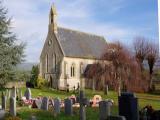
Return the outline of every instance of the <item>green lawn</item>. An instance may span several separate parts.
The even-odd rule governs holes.
[[[78,120],[79,112],[77,109],[74,109],[74,115],[72,116],[66,116],[63,109],[60,111],[62,111],[61,114],[55,117],[54,116],[52,109],[51,108],[48,112],[36,109],[32,109],[25,107],[21,107],[21,108],[17,110],[18,114],[18,116],[25,120],[29,119],[31,115],[37,116],[37,119],[40,120]],[[160,96],[156,95],[148,94],[137,94],[135,95],[139,98],[138,100],[139,104],[139,108],[141,108],[145,106],[146,105],[152,105],[154,109],[160,109]],[[53,98],[58,97],[62,99],[63,99],[73,94],[73,92],[67,93],[64,91],[59,91],[46,89],[40,90],[42,89],[31,89],[32,93],[32,97],[43,96],[45,96]],[[89,99],[93,97],[93,96],[97,94],[102,96],[103,99],[113,99],[115,102],[114,106],[112,106],[111,111],[114,115],[118,114],[118,102],[117,93],[112,91],[110,91],[108,95],[104,95],[103,92],[99,91],[92,92],[91,90],[85,90],[86,95]],[[98,108],[92,108],[88,107],[87,110],[87,120],[97,120],[99,115],[98,110]],[[23,88],[23,93],[24,95],[25,88]]]

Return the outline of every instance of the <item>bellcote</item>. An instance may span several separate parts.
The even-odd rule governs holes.
[[[57,33],[57,13],[55,5],[53,4],[51,7],[50,13],[49,16],[49,29],[53,30],[56,35]]]

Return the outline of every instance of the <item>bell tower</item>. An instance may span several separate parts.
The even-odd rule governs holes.
[[[58,31],[57,30],[57,14],[56,9],[54,3],[51,7],[51,8],[49,16],[49,29],[53,30],[56,35]]]

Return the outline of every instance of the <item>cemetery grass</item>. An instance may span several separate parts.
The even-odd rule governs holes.
[[[135,94],[139,99],[138,98],[139,106],[140,109],[147,105],[151,105],[154,109],[160,109],[160,95],[155,95],[147,93],[137,93]],[[72,91],[68,93],[64,91],[59,91],[52,89],[31,89],[32,93],[32,97],[43,96],[49,97],[53,98],[58,97],[62,99],[67,98],[67,97],[72,95],[73,93],[74,95],[73,91]],[[113,91],[109,91],[109,94],[107,95],[103,95],[105,94],[101,91],[94,91],[87,89],[86,91],[85,89],[86,97],[90,98],[89,99],[93,98],[94,95],[101,95],[103,99],[110,99],[114,100],[115,107],[116,106],[118,106],[118,101],[117,92]],[[23,94],[24,94],[25,88],[22,89]]]
[[[36,116],[38,120],[75,120],[79,119],[79,110],[74,108],[74,115],[72,116],[66,116],[63,109],[61,110],[61,114],[56,117],[55,118],[52,110],[50,110],[46,112],[42,110],[35,109],[31,109],[27,107],[18,107],[17,112],[19,117],[20,117],[24,120],[28,120],[31,115]],[[73,91],[67,93],[64,91],[59,91],[51,89],[47,89],[47,88],[45,89],[31,89],[32,95],[33,98],[39,96],[44,96],[53,98],[58,97],[62,99],[63,99],[73,94]],[[140,109],[147,105],[152,105],[154,109],[160,109],[160,96],[156,95],[149,94],[143,93],[145,94],[139,93],[135,95],[140,99],[138,99],[139,103],[139,109]],[[105,94],[101,91],[96,91],[88,90],[89,89],[85,90],[86,95],[89,99],[93,98],[94,95],[101,95],[103,99],[113,99],[115,103],[114,102],[114,106],[112,106],[111,111],[112,115],[117,115],[118,113],[118,100],[117,93],[113,91],[109,91],[109,94],[107,95],[103,95]],[[87,110],[87,120],[97,120],[99,116],[99,109],[97,108],[92,108],[88,107]],[[24,94],[25,88],[22,89],[23,94]]]

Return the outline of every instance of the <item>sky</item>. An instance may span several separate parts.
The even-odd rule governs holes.
[[[58,26],[69,28],[95,34],[105,36],[106,41],[110,42],[119,41],[123,43],[127,46],[132,46],[133,39],[137,36],[142,36],[158,44],[158,5],[157,0],[3,0],[3,3],[6,8],[8,8],[8,17],[12,17],[12,23],[11,25],[12,29],[16,34],[19,42],[23,42],[27,43],[25,51],[26,59],[25,57],[26,62],[39,62],[39,57],[47,35],[49,20],[49,12],[52,4],[54,3],[57,9],[58,17],[57,22]]]

